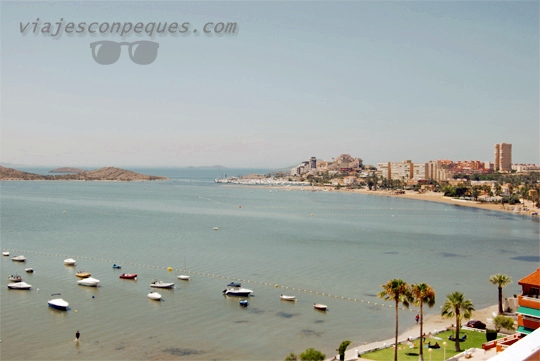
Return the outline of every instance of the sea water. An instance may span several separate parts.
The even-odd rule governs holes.
[[[395,309],[376,296],[385,282],[398,277],[409,283],[427,282],[436,290],[437,304],[426,313],[439,313],[448,292],[461,291],[478,309],[497,303],[497,287],[487,282],[490,275],[501,272],[512,277],[514,282],[504,289],[505,297],[521,291],[517,281],[537,269],[539,262],[539,223],[536,218],[416,200],[332,191],[291,190],[286,188],[235,186],[212,182],[224,171],[188,169],[136,169],[144,173],[171,177],[169,181],[141,182],[15,181],[1,183],[1,250],[10,250],[10,256],[0,259],[2,275],[0,279],[1,353],[2,360],[147,360],[156,359],[281,360],[290,352],[299,353],[311,346],[332,356],[342,340],[351,340],[353,345],[393,337]],[[254,291],[247,308],[239,307],[239,297],[225,297],[221,291],[233,280]],[[175,289],[161,291],[163,302],[147,299],[152,279],[175,282]],[[85,270],[101,281],[99,288],[77,286],[76,270]],[[7,290],[9,274],[18,274],[33,287],[31,291]],[[413,325],[417,309],[400,310],[400,331]],[[47,300],[59,297],[71,303],[67,313],[47,308]],[[137,281],[118,279],[122,272],[139,274]],[[295,295],[299,302],[281,301],[280,294]],[[328,305],[328,312],[313,310],[313,302]],[[26,263],[12,262],[11,257],[22,253],[27,259]],[[63,260],[69,257],[77,260],[76,267],[63,266]],[[179,274],[191,275],[191,281],[177,280]],[[73,342],[77,329],[81,332],[80,342]],[[229,175],[255,172],[228,170]],[[24,267],[34,267],[34,274],[24,273]],[[114,263],[122,265],[120,270],[111,268]]]

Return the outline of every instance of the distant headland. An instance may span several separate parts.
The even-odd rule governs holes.
[[[52,175],[43,175],[25,172],[11,168],[0,166],[0,180],[68,180],[91,181],[141,181],[164,180],[168,180],[169,178],[161,176],[146,175],[114,167],[105,167],[89,171],[73,168],[58,168],[51,171],[57,173],[68,173],[70,174]]]

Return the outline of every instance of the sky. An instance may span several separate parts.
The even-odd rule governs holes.
[[[149,2],[139,1],[53,2],[1,1],[0,90],[0,162],[36,166],[209,166],[278,168],[292,166],[313,156],[326,161],[343,153],[362,158],[365,164],[409,159],[417,163],[440,159],[493,161],[495,143],[512,143],[513,163],[540,163],[539,78],[539,1],[253,1],[185,1]],[[189,23],[189,33],[160,35],[83,33],[48,36],[40,30],[21,31],[28,23],[30,30],[38,17],[40,22],[107,23]],[[122,46],[118,61],[104,66],[93,59],[90,43],[106,40],[118,42],[151,41],[159,43],[157,56],[151,64],[139,65],[131,60],[127,46]],[[208,23],[236,23],[235,34],[203,33],[203,27]]]

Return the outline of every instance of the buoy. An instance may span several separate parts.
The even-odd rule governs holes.
[[[78,313],[78,310],[73,311],[76,313]]]
[[[93,294],[92,298],[94,299],[95,297]]]
[[[275,284],[275,287],[278,288],[278,284]]]

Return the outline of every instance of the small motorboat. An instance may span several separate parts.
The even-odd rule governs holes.
[[[26,260],[26,259],[23,255],[19,255],[19,256],[12,257],[12,261],[19,262],[25,262]]]
[[[172,288],[174,287],[174,283],[167,283],[162,281],[154,280],[150,285],[150,287],[157,288]]]
[[[241,287],[241,284],[236,282],[232,282],[228,284],[226,289],[224,290],[223,291],[224,295],[233,296],[250,296],[253,292],[252,290]]]
[[[220,229],[218,227],[214,227],[213,229],[214,231],[218,231]]]
[[[162,298],[161,294],[160,294],[157,292],[151,292],[146,296],[149,298],[153,300],[161,300]]]
[[[190,280],[190,276],[188,275],[180,275],[179,274],[178,279],[188,281]]]
[[[121,279],[135,279],[137,278],[137,274],[134,274],[124,273],[118,277]]]
[[[121,269],[121,265],[113,264],[112,268],[115,269]]]
[[[8,277],[9,281],[14,282],[20,282],[22,281],[22,277],[19,275],[11,275]]]
[[[243,307],[247,307],[249,304],[247,300],[240,300],[239,303],[240,306]]]
[[[283,295],[280,295],[280,299],[282,300],[289,301],[297,301],[297,300],[295,296],[291,296],[285,295],[281,294]]]
[[[48,301],[48,304],[51,308],[63,311],[67,311],[69,304],[69,303],[64,300],[60,298],[56,298],[58,299],[53,299]],[[55,295],[60,295],[58,294],[52,294]]]
[[[34,269],[32,268],[25,268],[25,272],[29,273],[33,273],[34,271]]]
[[[314,306],[315,309],[318,310],[323,311],[327,311],[327,305],[321,304],[319,304],[315,303]]]
[[[31,285],[21,281],[22,282],[11,283],[6,286],[10,289],[27,290],[31,289]]]
[[[3,256],[8,256],[11,254],[7,251],[3,251],[5,252],[2,252]]]
[[[87,278],[91,276],[91,273],[83,271],[79,271],[76,273],[76,277],[81,278]]]
[[[89,278],[84,278],[78,281],[77,280],[77,284],[84,286],[92,287],[96,287],[98,286],[100,282],[99,280],[92,277],[87,277]]]
[[[72,259],[73,258],[69,258],[64,260],[64,265],[69,266],[75,266],[76,264],[76,260]]]

